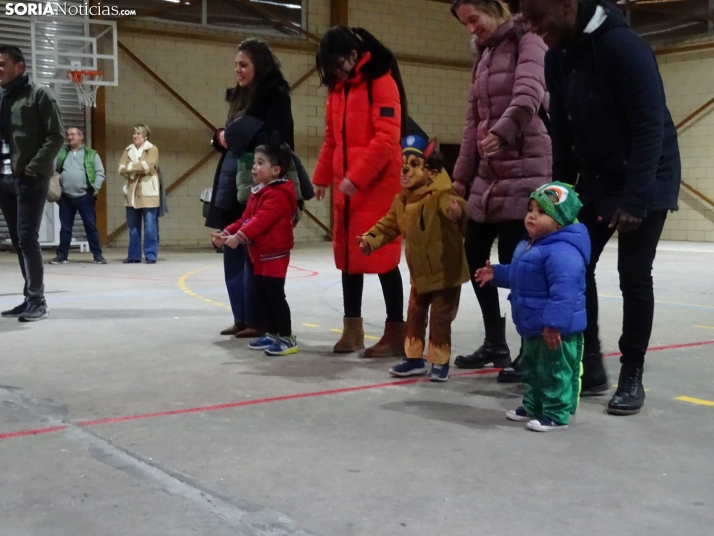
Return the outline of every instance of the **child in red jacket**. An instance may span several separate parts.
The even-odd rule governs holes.
[[[254,350],[264,350],[267,355],[278,356],[293,354],[298,351],[297,342],[291,331],[291,315],[284,291],[286,275],[290,257],[290,252],[294,245],[293,227],[298,211],[294,182],[285,178],[291,163],[291,153],[289,147],[275,138],[268,144],[258,146],[254,152],[253,179],[256,184],[253,188],[242,217],[220,233],[212,234],[213,243],[218,247],[224,245],[233,249],[242,244],[247,244],[249,254],[254,266],[256,298],[267,322],[267,334],[250,342],[248,347]]]

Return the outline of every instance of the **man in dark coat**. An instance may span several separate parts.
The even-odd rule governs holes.
[[[654,310],[652,268],[657,246],[668,211],[677,209],[681,167],[676,130],[666,104],[663,85],[654,54],[648,44],[631,30],[617,8],[600,0],[522,0],[521,8],[533,31],[541,36],[549,47],[545,62],[546,83],[551,96],[550,107],[553,149],[553,179],[574,185],[584,204],[578,219],[588,227],[592,245],[591,263],[588,268],[586,293],[588,325],[585,335],[583,394],[600,394],[607,390],[607,378],[603,366],[598,330],[598,309],[595,268],[603,248],[614,232],[618,231],[618,268],[623,299],[623,330],[619,343],[622,365],[617,389],[608,406],[608,413],[626,415],[639,412],[645,397],[642,379],[644,360],[651,333]]]

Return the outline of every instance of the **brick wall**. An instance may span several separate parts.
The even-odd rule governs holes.
[[[704,51],[661,56],[658,58],[669,106],[676,124],[683,120],[714,96],[714,49]],[[714,199],[714,105],[703,114],[680,131],[679,141],[682,158],[682,179],[711,199]],[[669,216],[662,239],[671,240],[700,241],[714,242],[714,208],[683,188],[680,197],[680,210]]]

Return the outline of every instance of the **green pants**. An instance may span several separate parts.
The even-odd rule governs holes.
[[[554,350],[550,350],[542,337],[523,339],[522,354],[522,380],[525,387],[523,406],[529,415],[537,416],[545,416],[562,425],[568,424],[570,415],[574,415],[578,405],[580,392],[580,378],[582,374],[583,333],[562,337],[562,345]]]

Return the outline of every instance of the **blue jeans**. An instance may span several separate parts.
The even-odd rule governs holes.
[[[39,232],[41,224],[49,186],[49,178],[40,176],[33,177],[5,175],[0,175],[0,207],[7,224],[12,244],[16,250],[23,277],[25,281],[24,294],[26,301],[32,304],[39,305],[45,303],[44,292],[44,271],[41,247],[39,243]]]
[[[159,207],[136,209],[132,207],[126,207],[126,216],[129,235],[128,260],[140,261],[142,257],[142,219],[143,221],[143,246],[144,256],[147,261],[155,261],[158,253],[158,217]]]
[[[235,249],[224,247],[224,271],[226,284],[232,311],[234,316],[234,323],[254,325],[260,324],[262,319],[257,306],[255,296],[255,287],[252,263],[248,255],[246,246],[241,245]]]
[[[61,222],[60,243],[56,252],[59,257],[67,258],[68,256],[72,235],[72,231],[77,211],[83,222],[87,237],[90,249],[95,259],[102,258],[102,252],[99,239],[99,233],[96,226],[96,218],[95,205],[96,199],[93,193],[89,192],[83,196],[75,198],[62,194],[58,201],[60,222]]]

